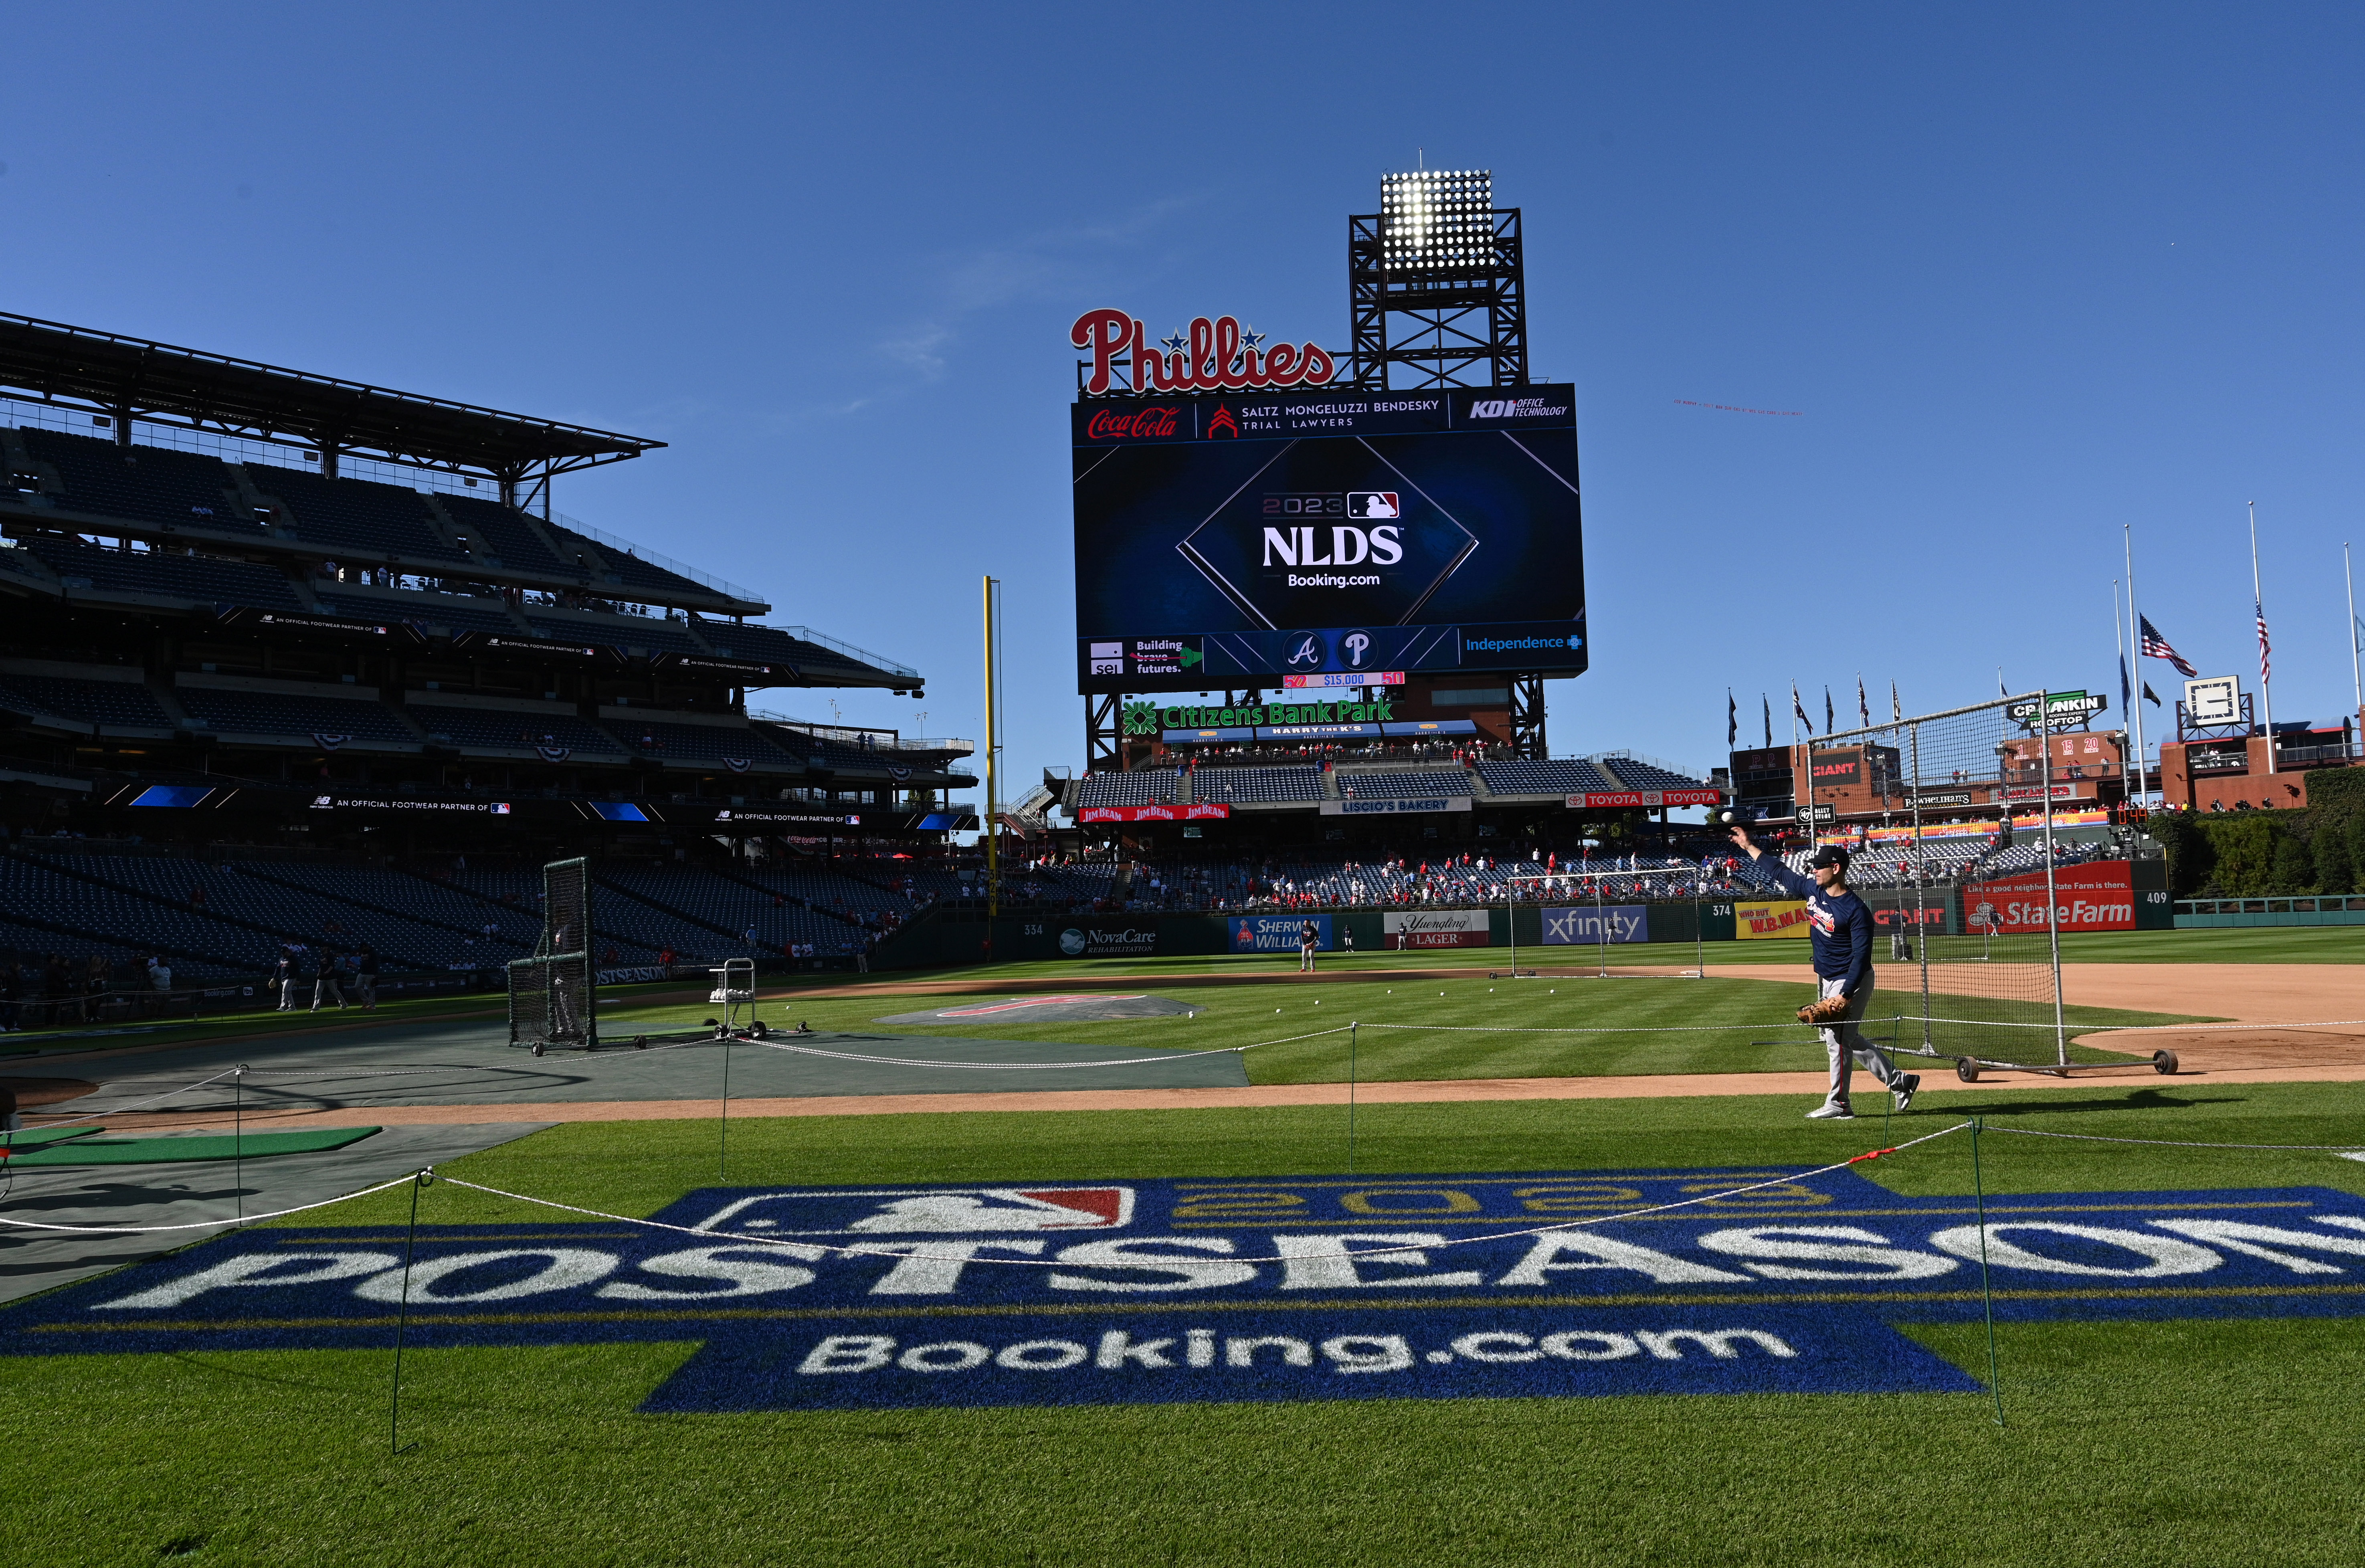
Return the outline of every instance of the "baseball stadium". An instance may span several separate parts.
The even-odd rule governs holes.
[[[1049,324],[1073,358],[1074,626],[1003,622],[1001,574],[975,585],[977,662],[924,672],[894,655],[912,626],[834,621],[826,582],[741,586],[557,510],[562,477],[699,461],[680,445],[468,401],[28,316],[0,316],[0,937],[5,965],[0,1354],[18,1462],[0,1536],[21,1562],[1876,1562],[2354,1561],[2365,1281],[2365,718],[2280,727],[2197,685],[2147,738],[2099,675],[1912,707],[1860,690],[1855,712],[1728,714],[1727,752],[1707,766],[1649,756],[1546,709],[1546,688],[1590,666],[1575,387],[1530,374],[1523,219],[1482,171],[1416,168],[1347,218],[1347,346],[1286,342],[1205,316],[1169,337],[1087,297]],[[1012,644],[1071,639],[1082,729],[1071,766],[1011,778],[1002,667]],[[835,693],[981,693],[977,739],[809,718]]]

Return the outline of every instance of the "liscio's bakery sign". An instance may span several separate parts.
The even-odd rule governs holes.
[[[1236,317],[1195,318],[1188,327],[1153,343],[1143,322],[1118,309],[1104,308],[1083,312],[1071,327],[1071,344],[1093,353],[1092,369],[1083,387],[1089,397],[1111,392],[1114,374],[1124,372],[1130,385],[1115,388],[1138,393],[1237,390],[1327,386],[1338,373],[1333,356],[1314,343],[1264,345],[1264,334],[1243,329]]]

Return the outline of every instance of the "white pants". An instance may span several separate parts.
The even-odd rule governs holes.
[[[1301,971],[1309,971],[1315,969],[1315,947],[1301,946]]]
[[[1837,1025],[1819,1030],[1826,1046],[1830,1067],[1828,1101],[1844,1104],[1849,1098],[1852,1062],[1860,1062],[1883,1086],[1894,1086],[1902,1075],[1887,1056],[1863,1037],[1856,1026],[1872,999],[1874,987],[1869,979],[1853,995],[1846,1014]],[[1827,998],[1841,994],[1844,979],[1821,979],[1819,995]]]

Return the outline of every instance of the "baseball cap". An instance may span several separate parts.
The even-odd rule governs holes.
[[[1810,868],[1833,867],[1844,870],[1849,863],[1849,853],[1843,846],[1824,846],[1812,856],[1808,863]]]

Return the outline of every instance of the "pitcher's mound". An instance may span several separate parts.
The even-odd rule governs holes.
[[[1064,1022],[1069,1021],[1112,1021],[1197,1014],[1202,1008],[1155,995],[1084,994],[1023,998],[963,1004],[944,1009],[910,1013],[878,1018],[875,1022],[898,1025]]]

